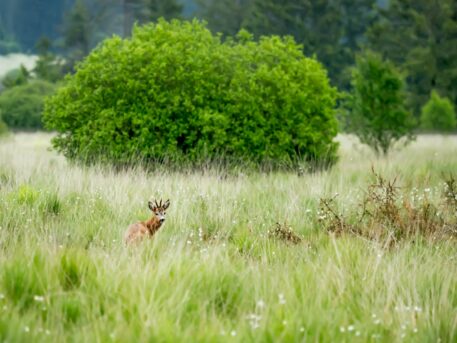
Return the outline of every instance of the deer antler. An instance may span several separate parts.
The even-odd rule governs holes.
[[[164,203],[162,199],[160,199],[159,202],[156,200],[155,199],[153,205],[154,203],[155,208],[161,208],[166,209],[168,208],[170,204],[170,200],[169,199],[166,201]]]

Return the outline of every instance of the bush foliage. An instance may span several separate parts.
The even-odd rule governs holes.
[[[8,128],[7,126],[4,122],[2,118],[1,111],[0,114],[0,136],[6,134],[8,132]]]
[[[426,130],[434,131],[449,132],[455,130],[457,123],[456,114],[452,102],[448,98],[444,98],[440,97],[436,91],[433,91],[429,100],[423,107],[421,113],[421,127]]]
[[[402,76],[391,63],[382,59],[379,55],[369,51],[362,55],[358,56],[356,66],[353,71],[352,80],[352,91],[346,104],[349,110],[347,121],[348,131],[357,135],[362,143],[369,145],[377,153],[387,154],[392,145],[397,141],[403,138],[407,140],[411,139],[414,126],[414,120],[411,113],[407,111],[405,103],[404,82]]]
[[[40,80],[35,80],[24,84],[7,89],[0,94],[0,109],[4,121],[10,128],[19,129],[38,129],[42,127],[41,116],[43,109],[45,97],[54,93],[56,86],[48,82]]]
[[[3,86],[6,88],[10,88],[26,84],[29,78],[30,78],[30,74],[29,72],[24,65],[21,65],[20,68],[11,70],[5,75],[1,81]]]
[[[300,160],[330,163],[335,160],[337,144],[333,140],[338,131],[333,109],[337,93],[329,84],[325,69],[316,60],[304,57],[301,48],[292,38],[264,37],[256,43],[248,32],[242,31],[234,38],[221,42],[220,36],[215,36],[199,21],[186,22],[161,20],[157,23],[135,28],[131,39],[112,38],[105,41],[80,64],[75,75],[67,77],[65,86],[47,101],[44,118],[48,128],[56,130],[59,134],[53,141],[54,147],[70,159],[103,160],[117,164],[128,163],[134,157],[147,161],[153,160],[186,161],[194,163],[215,159],[246,160],[258,163],[270,162],[283,163]]]

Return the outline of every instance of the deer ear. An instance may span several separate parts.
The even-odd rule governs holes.
[[[167,200],[163,206],[164,209],[167,209],[168,208],[170,204],[170,200]]]
[[[148,201],[148,206],[151,211],[155,211],[154,210],[155,207],[153,202],[152,201]]]

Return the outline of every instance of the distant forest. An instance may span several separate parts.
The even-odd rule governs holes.
[[[209,29],[225,36],[234,35],[245,28],[257,38],[263,35],[291,35],[301,44],[306,55],[315,57],[325,65],[333,84],[341,90],[349,89],[351,69],[357,54],[364,50],[373,50],[391,61],[402,70],[407,80],[410,104],[416,115],[433,90],[457,103],[457,0],[282,0],[1,0],[0,5],[0,55],[12,52],[39,53],[41,38],[46,37],[50,43],[49,49],[69,61],[81,60],[103,39],[114,34],[128,37],[134,22],[147,23],[161,17],[187,19],[196,18],[207,20]]]
[[[36,43],[40,37],[45,36],[56,40],[62,33],[65,15],[74,5],[77,0],[0,0],[0,41],[3,34],[14,38],[23,52],[31,52],[35,50]],[[196,8],[195,0],[182,0],[184,16],[191,17]],[[123,15],[123,6],[124,0],[113,0],[109,1],[117,12],[118,17]],[[132,6],[137,6],[133,1],[126,1],[126,3],[132,3]],[[122,29],[119,27],[116,33],[121,33]],[[98,0],[88,2],[96,3]]]
[[[45,36],[56,40],[62,32],[65,15],[74,5],[76,0],[2,0],[0,3],[0,40],[2,34],[13,37],[18,44],[22,51],[27,52],[34,51],[36,43],[40,37]],[[191,18],[195,16],[201,16],[198,10],[200,5],[205,2],[200,0],[181,0],[177,2],[182,4],[182,13],[184,17]],[[124,8],[123,3],[131,4],[131,6],[136,6],[139,1],[119,0],[112,0],[111,3],[117,10],[117,15],[123,15]],[[239,0],[235,0],[231,1],[221,0],[219,7],[229,6],[230,2],[236,4],[241,7],[244,3],[248,3],[253,1]],[[388,0],[378,0],[377,3],[384,7],[387,5]],[[206,1],[214,7],[217,7],[217,1]],[[118,28],[119,33],[123,30]],[[277,4],[281,4],[280,0]]]

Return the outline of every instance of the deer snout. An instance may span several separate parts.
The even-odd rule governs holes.
[[[158,218],[159,222],[162,223],[165,221],[165,216],[161,215],[159,215]]]

